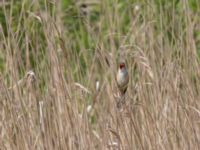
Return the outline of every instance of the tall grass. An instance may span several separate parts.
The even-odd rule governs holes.
[[[53,1],[28,1],[24,0],[18,1],[4,1],[0,2],[0,18],[1,22],[0,31],[0,69],[1,73],[0,80],[0,149],[66,149],[71,150],[78,149],[82,150],[91,149],[131,149],[200,149],[200,65],[199,61],[200,43],[200,4],[198,0],[167,1],[161,0],[139,1],[133,0],[71,1]],[[128,90],[126,94],[126,104],[121,112],[116,106],[116,99],[117,89],[115,76],[119,59],[125,59],[128,65],[130,80]],[[31,70],[35,73],[30,76],[26,73]],[[95,87],[97,82],[101,83],[99,88]]]

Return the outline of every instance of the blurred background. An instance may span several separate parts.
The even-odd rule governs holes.
[[[89,149],[114,149],[126,150],[137,149],[200,149],[200,59],[200,0],[194,0],[76,0],[0,0],[0,148],[5,149],[78,149],[82,150]],[[116,108],[117,87],[115,78],[118,64],[120,59],[124,59],[127,64],[130,78],[126,98],[126,103],[122,111]]]

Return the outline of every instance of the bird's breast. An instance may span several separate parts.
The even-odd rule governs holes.
[[[117,82],[119,86],[122,86],[128,83],[128,75],[127,71],[123,72],[119,70],[117,76]]]

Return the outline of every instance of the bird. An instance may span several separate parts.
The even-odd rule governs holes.
[[[116,78],[117,84],[117,85],[119,92],[121,98],[124,97],[128,87],[129,80],[129,76],[127,68],[125,62],[120,62],[118,66],[118,70]]]

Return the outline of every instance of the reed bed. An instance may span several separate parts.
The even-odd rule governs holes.
[[[123,0],[65,1],[60,0],[28,1],[24,0],[18,1],[10,1],[2,0],[0,4],[0,40],[0,145],[1,149],[12,149],[17,150],[30,149],[38,149],[53,150],[57,149],[78,150],[115,150],[152,149],[165,150],[178,149],[200,149],[200,65],[199,61],[200,43],[200,4],[198,0],[167,1],[161,0]],[[118,63],[121,58],[125,59],[127,64],[130,78],[128,89],[126,95],[126,102],[122,111],[116,107],[116,101],[117,89],[115,77]]]

